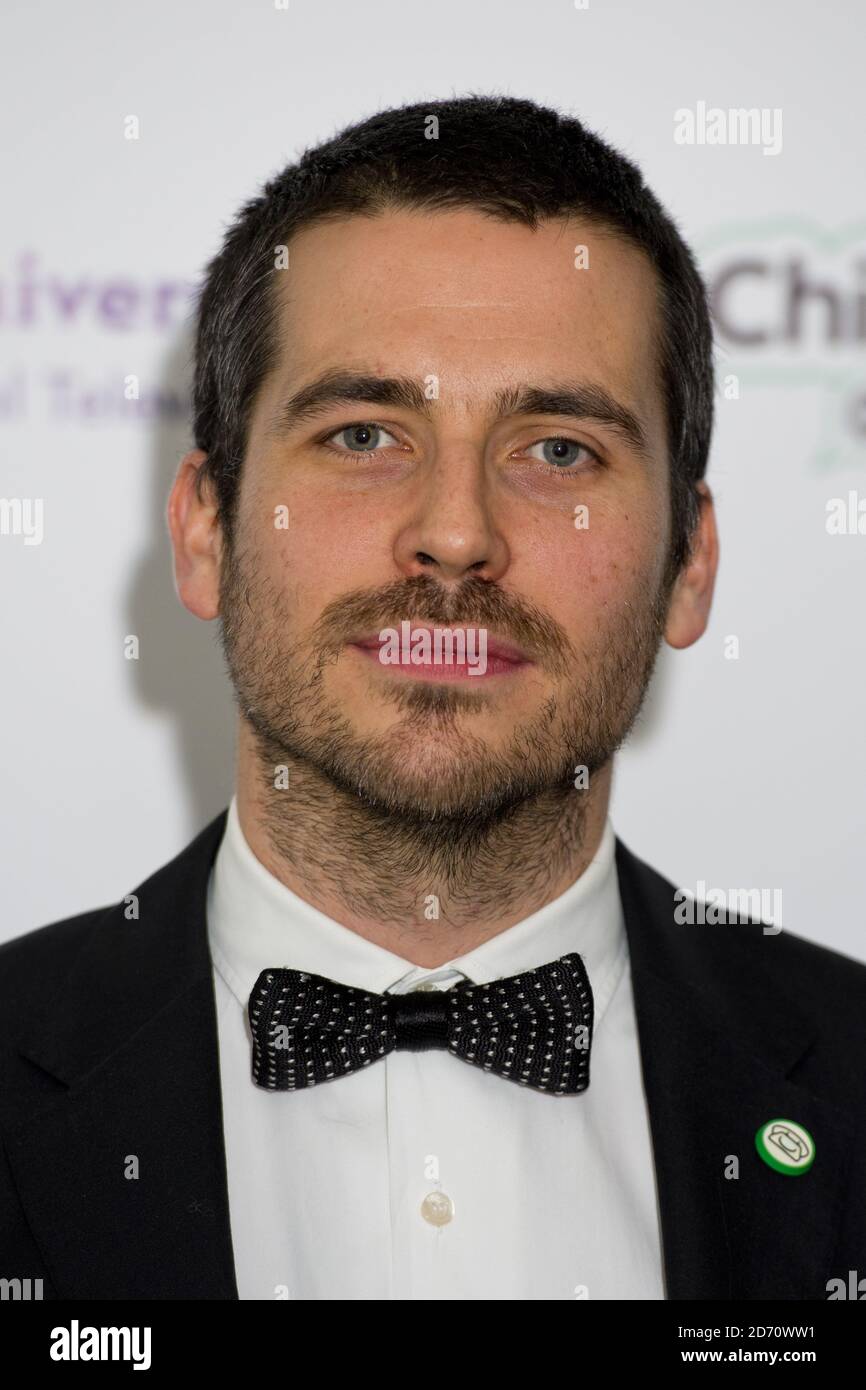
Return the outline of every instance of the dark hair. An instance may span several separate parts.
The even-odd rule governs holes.
[[[660,291],[659,367],[665,400],[670,467],[672,529],[669,574],[676,575],[686,558],[699,511],[695,484],[705,473],[713,423],[712,329],[705,288],[689,248],[635,165],[576,120],[527,100],[505,96],[471,95],[385,110],[309,150],[270,181],[240,211],[207,269],[198,295],[194,379],[194,440],[209,455],[198,476],[214,486],[223,533],[231,545],[238,484],[253,400],[279,355],[277,301],[274,286],[276,249],[302,227],[345,215],[375,215],[394,208],[425,209],[468,208],[535,228],[541,219],[572,214],[588,217],[644,250],[657,269]],[[429,138],[436,117],[438,138]]]

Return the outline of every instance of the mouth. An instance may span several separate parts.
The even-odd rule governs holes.
[[[534,664],[528,654],[516,645],[498,637],[483,627],[459,624],[436,625],[403,621],[398,628],[384,628],[353,640],[348,644],[368,660],[376,663],[384,671],[405,677],[426,680],[466,680],[474,684],[495,677],[514,675]]]

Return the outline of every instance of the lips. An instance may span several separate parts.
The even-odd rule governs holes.
[[[456,623],[438,625],[401,620],[399,629],[385,628],[359,636],[351,645],[367,659],[376,662],[382,670],[402,677],[429,680],[467,680],[473,685],[488,678],[512,675],[531,663],[526,653],[516,645],[501,638],[490,635],[486,627]]]
[[[529,663],[531,659],[522,649],[513,644],[496,637],[488,632],[486,642],[487,660],[493,660],[517,666]],[[454,632],[481,631],[478,627],[472,624],[454,623],[431,624],[427,623],[411,623],[411,637],[420,632],[429,632],[432,636],[438,626],[439,630],[447,628]],[[385,630],[386,624],[382,628],[371,634],[353,639],[349,644],[369,651],[378,652],[383,643],[380,639],[379,632]]]

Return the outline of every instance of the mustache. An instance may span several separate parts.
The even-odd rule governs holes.
[[[337,656],[344,645],[361,634],[390,627],[397,628],[402,620],[422,620],[439,625],[457,624],[492,629],[499,637],[513,641],[532,659],[557,676],[575,667],[577,657],[565,633],[549,615],[532,603],[501,590],[494,582],[469,576],[451,590],[430,576],[421,575],[398,581],[374,592],[360,590],[344,595],[327,605],[314,626],[310,637],[320,653],[320,664]]]

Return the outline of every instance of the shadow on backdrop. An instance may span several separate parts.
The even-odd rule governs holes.
[[[191,615],[178,598],[174,585],[172,550],[166,520],[167,499],[182,455],[192,446],[190,415],[174,419],[167,414],[154,423],[151,441],[150,545],[132,572],[128,594],[129,632],[139,634],[142,659],[135,663],[138,696],[145,706],[174,720],[178,765],[183,775],[191,824],[201,828],[229,803],[234,783],[235,713],[231,688],[219,645],[217,621],[205,622]],[[192,378],[192,330],[188,325],[175,340],[162,373],[161,387],[165,398],[189,398]]]

